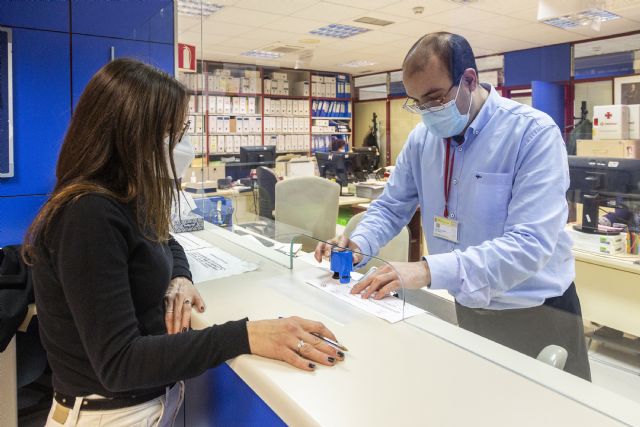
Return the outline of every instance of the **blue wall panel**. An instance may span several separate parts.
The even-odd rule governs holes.
[[[25,27],[35,29],[69,32],[69,0],[39,1],[30,1],[0,0],[0,25],[12,27]]]
[[[532,107],[533,107],[548,114],[555,122],[562,131],[564,131],[564,111],[565,107],[564,98],[564,85],[540,81],[532,81]]]
[[[58,154],[70,116],[70,71],[69,34],[15,28],[13,33],[14,152],[15,168],[15,177],[7,179],[0,179],[0,196],[7,196],[37,194],[45,194],[52,190],[55,180],[55,166]]]
[[[225,362],[216,368],[207,371],[199,377],[187,381],[185,395],[185,426],[194,427],[245,427],[249,426],[274,427],[283,427],[287,425],[271,409]]]
[[[46,200],[46,196],[23,196],[19,197],[0,197],[0,247],[13,244],[21,244],[23,240],[24,234],[39,210]]]
[[[504,53],[504,66],[505,86],[515,86],[530,85],[532,81],[536,80],[553,82],[554,81],[566,81],[570,79],[571,73],[571,49],[570,44],[562,44]]]
[[[110,61],[111,47],[115,47],[115,58],[127,57],[134,58],[158,67],[173,74],[173,55],[174,49],[173,45],[126,40],[102,37],[79,35],[73,34],[72,38],[73,60],[73,102],[75,106],[83,90],[91,78],[99,69]]]
[[[149,41],[172,44],[174,39],[173,32],[174,23],[173,14],[173,0],[154,0],[150,1],[130,0],[113,1],[109,0],[74,0],[72,4],[72,32],[82,34],[121,38],[132,40]]]

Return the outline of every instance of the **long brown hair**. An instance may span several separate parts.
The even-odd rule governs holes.
[[[60,151],[56,171],[57,181],[52,194],[38,214],[26,234],[23,250],[24,261],[31,262],[37,255],[37,247],[46,243],[48,228],[61,209],[69,203],[87,194],[101,194],[133,206],[139,228],[147,238],[156,241],[166,240],[169,235],[171,205],[176,183],[169,177],[176,176],[172,152],[183,128],[188,102],[188,91],[171,76],[148,65],[131,59],[117,59],[104,66],[91,79],[81,96],[72,117]],[[168,134],[170,139],[169,151],[163,142]]]

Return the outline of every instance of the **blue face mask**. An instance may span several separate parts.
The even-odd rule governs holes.
[[[469,120],[471,104],[471,97],[468,110],[466,114],[461,114],[458,109],[456,103],[461,84],[460,83],[455,98],[445,104],[438,111],[425,111],[421,113],[422,121],[429,131],[431,133],[437,137],[442,138],[446,138],[458,135],[464,130]]]

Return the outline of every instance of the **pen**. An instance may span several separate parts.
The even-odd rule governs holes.
[[[310,334],[316,336],[330,345],[339,349],[343,351],[349,351],[345,346],[341,344],[323,336],[318,333],[314,332],[310,332]],[[283,317],[284,316],[280,316],[277,318],[282,319]]]
[[[324,341],[330,345],[339,349],[343,351],[349,351],[345,346],[341,344],[323,336],[318,333],[314,332],[311,332],[311,335],[313,335],[319,338]]]

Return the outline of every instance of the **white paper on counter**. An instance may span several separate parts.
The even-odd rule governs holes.
[[[217,279],[256,270],[258,265],[240,259],[218,248],[212,247],[196,249],[186,252],[190,267],[194,284],[210,280]]]
[[[236,257],[189,233],[181,233],[173,236],[183,248],[188,259],[193,281],[195,283],[199,283],[215,279],[241,274],[247,272],[256,270],[259,265],[248,262]]]
[[[307,280],[307,283],[349,304],[385,320],[391,323],[395,323],[407,318],[420,314],[425,313],[425,311],[403,301],[399,298],[388,296],[380,300],[375,300],[372,298],[364,299],[359,295],[351,295],[350,290],[355,285],[362,275],[356,273],[352,273],[352,278],[349,284],[342,284],[337,280],[332,279],[330,272],[323,272],[322,276]]]

